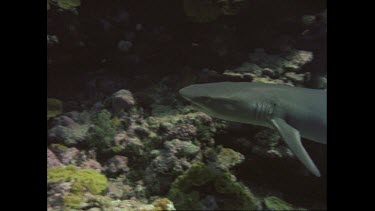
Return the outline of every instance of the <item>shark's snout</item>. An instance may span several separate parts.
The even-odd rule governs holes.
[[[192,87],[186,87],[181,89],[180,88],[179,93],[180,95],[187,100],[191,101],[191,99],[192,99],[194,95],[192,91],[194,91],[190,88]]]

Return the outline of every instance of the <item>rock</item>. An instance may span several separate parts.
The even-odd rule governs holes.
[[[51,46],[55,45],[59,43],[59,41],[57,37],[58,36],[52,35],[48,35],[47,33],[47,46]]]
[[[178,154],[182,156],[194,156],[200,149],[199,147],[191,143],[193,142],[189,141],[182,141],[178,139],[173,139],[175,140],[165,142],[164,144],[164,148],[173,153]]]
[[[75,164],[78,157],[80,151],[76,148],[72,147],[73,148],[69,148],[60,154],[59,155],[60,158],[62,163],[66,165],[71,164]]]
[[[144,145],[139,138],[136,137],[132,138],[130,137],[126,139],[125,138],[121,146],[124,148],[124,153],[125,153],[130,156],[134,156],[135,157],[143,155],[144,151]]]
[[[47,148],[47,168],[48,168],[56,166],[63,166],[63,165],[56,156],[51,150]]]
[[[169,211],[176,210],[173,204],[169,199],[165,198],[161,199],[159,199],[155,200],[152,204],[147,204],[135,199],[126,200],[115,202],[113,207],[113,211],[141,211],[139,210],[147,211],[151,211],[162,210]]]
[[[161,198],[163,199],[158,199],[153,202],[152,204],[153,204],[155,208],[151,210],[162,210],[169,211],[176,210],[174,206],[173,201],[172,203],[169,199],[165,198]]]
[[[59,200],[60,206],[63,202],[64,207],[75,208],[81,208],[91,204],[92,198],[101,197],[100,194],[106,189],[107,185],[107,178],[103,175],[94,170],[90,169],[78,169],[76,166],[70,165],[65,167],[53,167],[48,169],[47,174],[47,186],[49,191],[48,194],[47,199],[50,204],[54,201],[57,202],[55,199],[57,195]],[[65,188],[61,189],[63,184],[67,184]],[[106,205],[100,204],[104,207]]]
[[[126,141],[126,140],[130,138],[126,133],[119,133],[115,135],[114,138],[115,145],[122,145],[122,143]]]
[[[217,158],[216,162],[220,168],[227,169],[231,168],[237,165],[242,162],[245,158],[242,154],[233,150],[229,148],[222,148],[217,156]]]
[[[254,137],[255,140],[254,145],[251,146],[252,153],[256,154],[260,156],[272,158],[292,158],[295,156],[294,155],[281,139],[278,133],[271,129],[266,128],[268,129],[263,129],[256,133]]]
[[[112,109],[116,112],[118,112],[122,110],[127,111],[135,105],[135,101],[131,92],[127,90],[120,90],[118,91],[112,95],[111,99],[111,103]]]
[[[169,128],[167,132],[164,135],[165,138],[170,140],[173,139],[189,140],[197,136],[197,129],[194,125],[188,124],[182,124],[184,125],[179,125]]]
[[[88,160],[83,162],[80,166],[82,169],[93,169],[99,172],[103,171],[102,170],[102,167],[100,163],[95,160],[91,159]]]
[[[82,125],[75,123],[72,122],[66,118],[63,118],[60,122],[60,120],[57,121],[57,125],[52,128],[48,131],[48,140],[52,142],[61,142],[68,146],[73,146],[84,141],[85,141],[86,138],[88,134],[88,130],[89,126],[87,125]]]
[[[143,127],[137,126],[139,127],[135,127],[134,130],[135,134],[139,137],[144,138],[149,136],[150,134],[150,132],[148,128],[144,127]]]
[[[77,123],[72,119],[67,116],[61,116],[59,117],[58,117],[54,119],[54,123],[55,125],[59,125],[70,128],[74,128],[76,125],[77,127]]]
[[[256,49],[253,53],[249,54],[249,59],[240,66],[236,68],[224,71],[222,75],[225,81],[252,81],[256,82],[261,80],[257,79],[261,77],[265,81],[264,77],[269,77],[273,79],[279,78],[281,74],[290,71],[297,72],[302,69],[305,65],[312,61],[313,57],[312,52],[304,51],[293,49],[277,54],[268,54],[262,49]]]
[[[277,74],[277,72],[275,72],[271,69],[269,68],[265,68],[262,70],[262,74],[265,76],[267,76],[274,79],[278,77]]]
[[[99,112],[104,109],[104,106],[102,102],[97,102],[92,106],[91,111],[94,112]]]
[[[63,205],[63,203],[65,196],[67,196],[69,192],[71,189],[72,183],[70,182],[57,182],[55,183],[47,183],[48,190],[47,193],[47,202],[50,207],[51,210],[63,210],[64,203]]]
[[[168,190],[171,184],[176,177],[172,175],[177,175],[182,174],[185,170],[189,168],[190,164],[185,158],[180,158],[176,157],[173,153],[166,150],[161,150],[160,153],[151,163],[146,169],[145,174],[145,181],[148,188],[151,193],[156,194],[165,194]]]
[[[102,211],[102,208],[94,207],[89,209],[87,210],[89,211]]]
[[[104,167],[106,172],[108,172],[112,174],[116,174],[125,173],[129,171],[129,169],[127,165],[128,161],[128,158],[123,156],[115,155],[115,156],[108,160],[106,163],[105,167]]]
[[[300,85],[304,84],[305,80],[305,74],[299,74],[292,72],[288,72],[284,74],[285,77],[291,80],[294,84],[299,85]]]
[[[114,199],[123,199],[125,195],[126,194],[132,191],[132,188],[129,186],[124,184],[123,181],[116,179],[109,179],[108,184],[108,191],[106,195],[111,198]]]
[[[279,79],[271,79],[267,77],[258,77],[254,78],[253,82],[269,83],[270,84],[282,84],[287,85],[294,86],[294,84],[290,82],[281,80]]]

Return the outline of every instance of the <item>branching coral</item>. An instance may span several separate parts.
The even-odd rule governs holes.
[[[92,121],[93,123],[93,127],[91,128],[89,132],[90,134],[90,138],[89,138],[91,146],[96,148],[100,151],[103,151],[110,148],[114,143],[114,137],[116,133],[115,127],[111,118],[111,113],[106,110],[103,110],[94,117]]]

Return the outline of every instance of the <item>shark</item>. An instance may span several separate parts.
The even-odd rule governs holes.
[[[271,84],[256,82],[215,82],[217,83],[196,84],[188,86],[179,90],[179,94],[193,105],[198,110],[207,114],[212,117],[228,121],[256,125],[276,129],[281,137],[294,154],[306,167],[315,176],[320,177],[321,175],[319,170],[306,151],[301,141],[301,137],[323,144],[327,144],[327,94],[326,90],[312,89],[279,84]]]

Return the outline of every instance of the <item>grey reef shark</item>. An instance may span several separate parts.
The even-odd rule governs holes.
[[[300,161],[304,164],[311,173],[320,178],[320,172],[306,151],[301,142],[301,137],[323,144],[327,144],[327,97],[326,90],[311,89],[284,85],[249,82],[219,82],[217,83],[197,84],[186,87],[179,91],[180,95],[189,101],[199,110],[213,117],[224,120],[262,126],[275,129]]]

